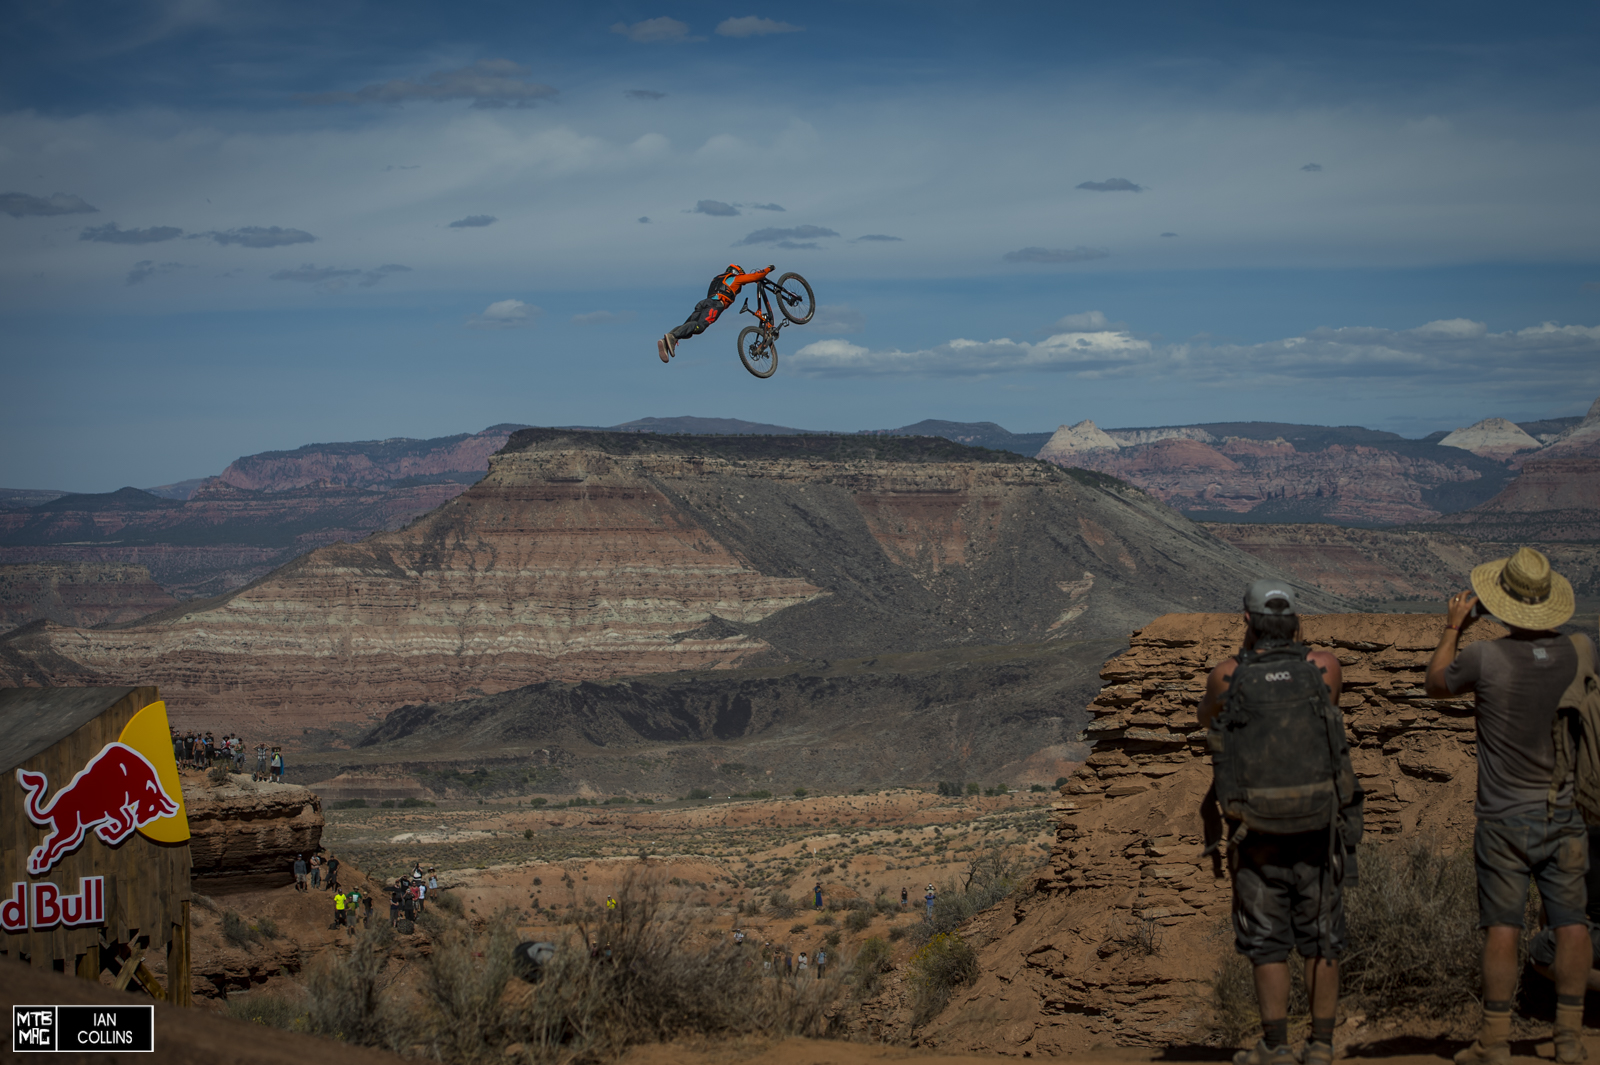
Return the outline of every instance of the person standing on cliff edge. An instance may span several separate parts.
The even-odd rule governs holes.
[[[1232,918],[1236,951],[1251,960],[1263,1036],[1253,1048],[1234,1055],[1234,1065],[1331,1065],[1338,994],[1338,962],[1347,947],[1342,889],[1354,881],[1353,845],[1359,840],[1361,797],[1350,763],[1339,700],[1343,678],[1334,655],[1304,646],[1293,592],[1282,582],[1261,579],[1249,585],[1244,598],[1245,631],[1241,651],[1212,670],[1197,714],[1213,760],[1215,798],[1227,826],[1228,856],[1233,884]],[[1305,960],[1305,983],[1311,1007],[1311,1028],[1302,1059],[1288,1044],[1289,951],[1293,946]]]
[[[1551,973],[1557,994],[1554,1058],[1565,1065],[1587,1058],[1581,1039],[1584,991],[1592,952],[1587,926],[1585,875],[1590,857],[1585,823],[1576,807],[1570,769],[1558,780],[1554,729],[1563,694],[1582,668],[1593,669],[1596,649],[1586,636],[1563,637],[1553,630],[1573,616],[1574,598],[1570,582],[1552,571],[1545,555],[1524,546],[1513,555],[1473,568],[1470,591],[1457,592],[1447,602],[1447,622],[1426,673],[1426,695],[1439,700],[1473,692],[1478,771],[1474,844],[1480,927],[1487,932],[1482,957],[1482,1021],[1478,1040],[1455,1056],[1458,1065],[1508,1065],[1512,1000],[1518,975],[1517,949],[1524,922],[1529,880],[1536,882],[1555,944]],[[1508,626],[1510,634],[1457,649],[1461,633],[1485,612]]]

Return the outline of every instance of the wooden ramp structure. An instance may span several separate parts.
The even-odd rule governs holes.
[[[190,1004],[190,860],[189,829],[165,708],[155,687],[0,688],[0,955],[96,981],[110,969],[116,988],[141,988],[154,997],[182,1006]],[[167,985],[164,989],[144,961],[158,949],[167,952]]]

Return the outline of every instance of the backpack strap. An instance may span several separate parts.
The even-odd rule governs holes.
[[[1579,634],[1570,634],[1569,638],[1577,658],[1577,668],[1573,678],[1559,699],[1556,719],[1553,731],[1554,751],[1554,768],[1547,794],[1547,817],[1554,815],[1559,793],[1568,776],[1575,774],[1580,756],[1580,742],[1577,734],[1583,730],[1584,726],[1579,710],[1582,706],[1590,679],[1596,675],[1588,641]]]

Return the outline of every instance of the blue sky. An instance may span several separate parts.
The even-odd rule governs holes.
[[[1417,436],[1495,415],[1524,419],[1581,414],[1600,391],[1600,86],[1592,74],[1600,14],[1594,4],[1100,4],[818,3],[774,9],[700,4],[24,2],[0,26],[0,286],[1,486],[104,490],[216,473],[236,455],[316,441],[450,434],[499,422],[608,424],[649,415],[729,416],[844,432],[943,417],[1036,432],[1089,417],[1108,427],[1255,418],[1372,426]],[[653,341],[687,314],[714,271],[730,262],[804,272],[824,305],[813,324],[786,332],[777,376],[758,382],[737,365],[734,321],[720,322],[662,367]]]

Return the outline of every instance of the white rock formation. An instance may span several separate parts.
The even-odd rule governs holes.
[[[1488,418],[1468,427],[1457,429],[1439,441],[1440,445],[1467,450],[1482,457],[1503,460],[1520,451],[1536,449],[1541,446],[1540,442],[1509,420],[1502,418]]]
[[[1085,420],[1073,426],[1061,425],[1035,457],[1048,461],[1092,451],[1120,449],[1123,445],[1096,426],[1092,420]]]

